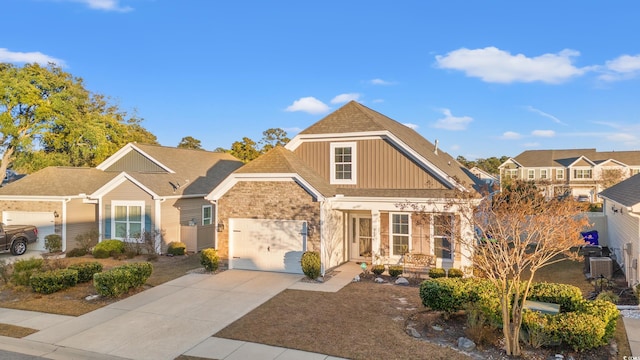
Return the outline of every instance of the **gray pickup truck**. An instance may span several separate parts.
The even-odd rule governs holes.
[[[0,252],[10,251],[14,255],[23,255],[27,249],[27,244],[33,243],[38,240],[38,231],[36,227],[31,225],[6,225],[0,222]]]

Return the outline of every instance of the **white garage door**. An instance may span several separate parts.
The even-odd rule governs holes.
[[[45,236],[55,233],[54,213],[50,212],[38,212],[16,211],[3,211],[3,218],[2,222],[8,225],[35,225],[38,229],[38,241],[34,244],[28,244],[28,250],[40,250],[45,251],[44,242]]]
[[[288,220],[235,219],[229,219],[231,237],[229,242],[230,268],[239,269],[269,271],[292,273],[302,273],[300,262],[302,254],[306,249],[306,221]]]

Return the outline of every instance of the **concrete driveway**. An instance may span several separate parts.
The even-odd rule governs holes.
[[[43,255],[44,251],[34,250],[30,250],[28,249],[26,253],[20,256],[15,256],[13,255],[9,252],[4,252],[0,253],[0,260],[3,261],[8,264],[11,264],[18,260],[24,259],[35,258],[42,258],[42,253]]]
[[[173,359],[198,345],[223,328],[246,314],[302,278],[302,275],[236,270],[228,270],[215,275],[205,274],[191,274],[163,284],[92,312],[40,331],[24,339],[58,346],[131,359]]]

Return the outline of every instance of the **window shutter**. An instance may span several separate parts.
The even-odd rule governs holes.
[[[111,239],[111,215],[110,204],[109,206],[108,204],[104,206],[104,239]]]
[[[151,211],[151,207],[150,205],[146,205],[145,208],[145,216],[144,231],[148,233],[150,233],[154,230],[152,228],[151,215],[150,217]]]

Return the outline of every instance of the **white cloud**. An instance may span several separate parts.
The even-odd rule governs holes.
[[[284,111],[290,112],[294,112],[299,111],[306,112],[310,114],[319,114],[328,112],[330,109],[327,105],[313,97],[304,97],[294,101],[292,105],[288,106]]]
[[[453,116],[450,110],[445,108],[441,110],[445,117],[437,120],[433,127],[448,130],[456,131],[465,130],[469,123],[473,121],[472,117],[467,116],[457,117]]]
[[[415,130],[416,129],[420,127],[416,124],[408,123],[404,123],[402,124],[410,128]]]
[[[373,85],[392,85],[395,83],[378,78],[376,78],[369,81],[369,83]]]
[[[526,109],[530,111],[540,115],[544,117],[546,117],[559,124],[566,125],[565,123],[564,123],[556,117],[552,115],[535,108],[532,106],[527,106]]]
[[[535,82],[541,82],[554,84],[563,82],[573,77],[583,75],[588,69],[575,67],[572,63],[572,59],[580,54],[579,52],[568,49],[563,50],[556,54],[547,53],[536,57],[528,57],[522,54],[513,55],[506,51],[501,50],[495,47],[487,47],[482,49],[469,49],[463,48],[450,52],[446,56],[436,55],[436,65],[440,68],[457,70],[465,72],[467,76],[480,78],[484,81],[492,83]]]
[[[357,102],[361,95],[358,93],[346,93],[335,96],[331,101],[332,104],[337,104],[346,103],[353,100]]]
[[[640,55],[631,56],[629,55],[623,55],[606,62],[603,70],[603,74],[599,76],[599,79],[606,81],[614,81],[630,79],[640,75]]]
[[[133,8],[129,6],[121,6],[119,0],[69,0],[71,1],[86,4],[89,8],[99,10],[108,11],[125,12],[129,12],[133,10]]]
[[[522,138],[522,135],[516,132],[508,131],[506,132],[504,132],[500,138],[502,139],[509,140],[514,140]]]
[[[12,52],[5,48],[0,48],[0,62],[17,63],[37,63],[42,65],[46,65],[49,63],[54,63],[60,66],[65,67],[65,61],[44,54],[40,52]]]
[[[555,135],[555,131],[551,130],[535,130],[530,133],[534,136],[539,137],[554,137]]]

